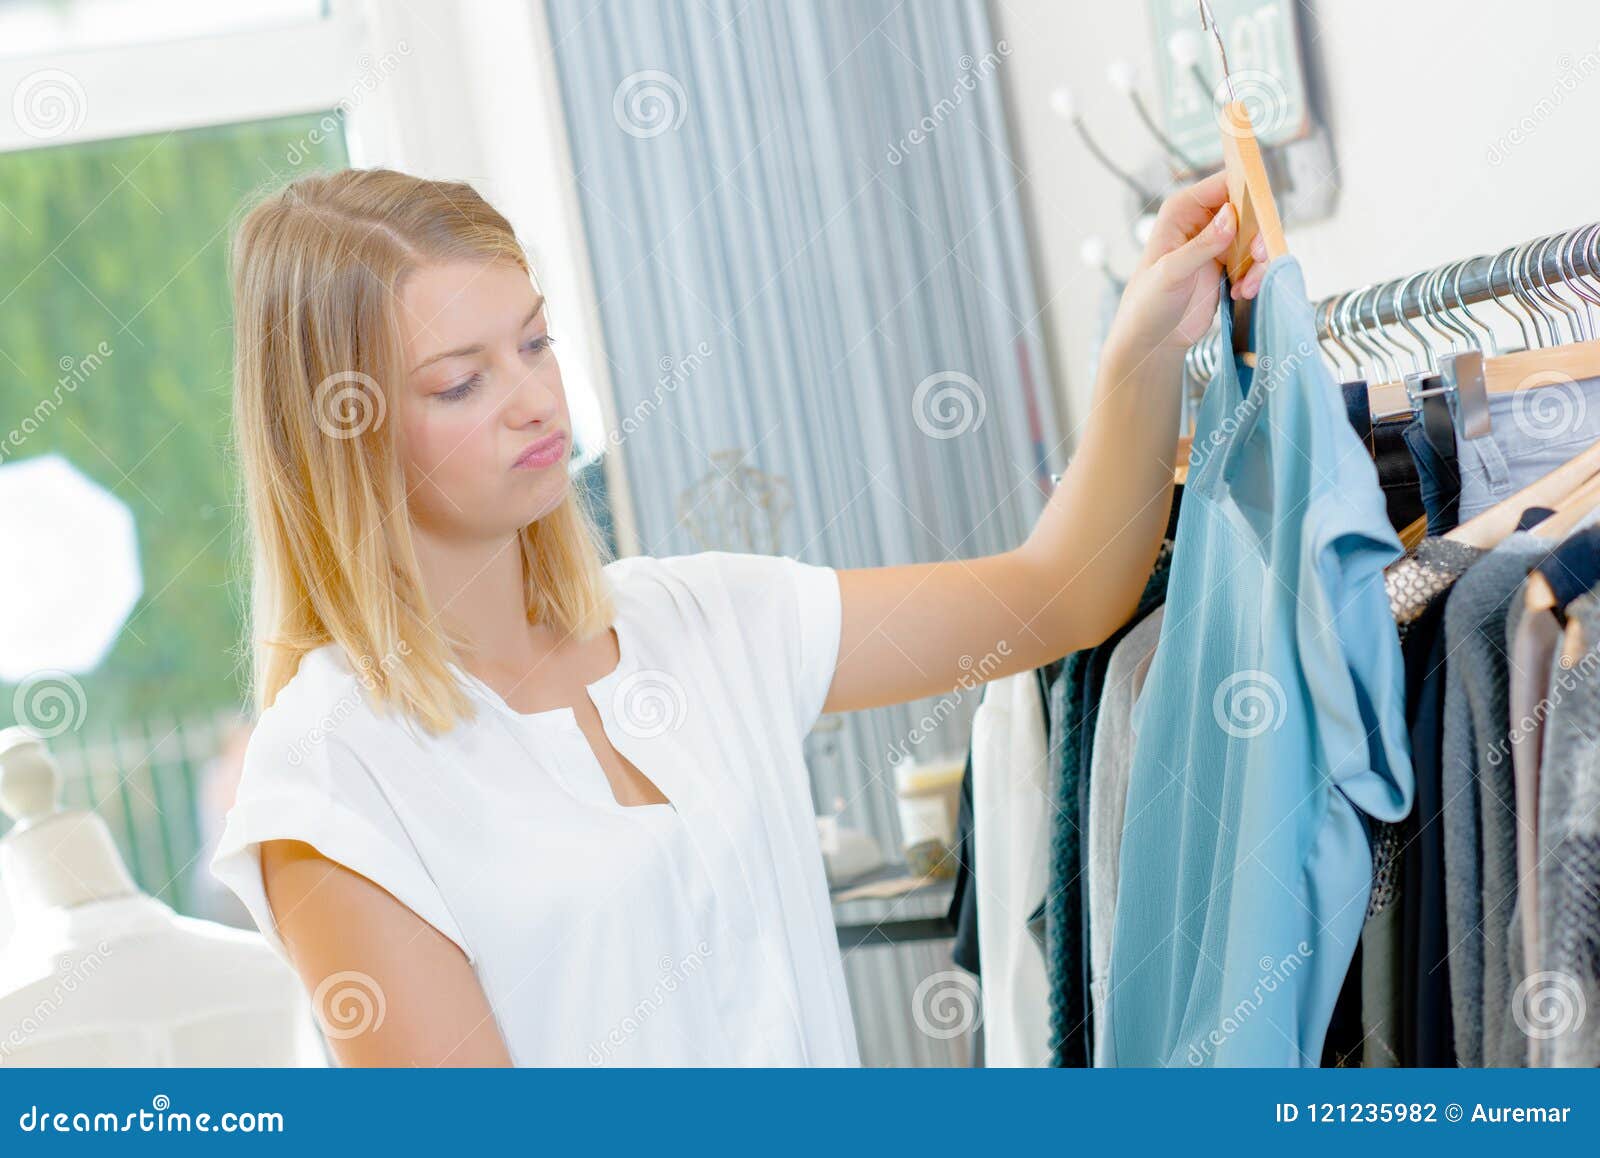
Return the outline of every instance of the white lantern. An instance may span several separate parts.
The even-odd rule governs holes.
[[[47,454],[0,467],[0,681],[17,683],[46,668],[81,675],[98,667],[113,644],[142,592],[135,521],[127,505],[57,454]]]

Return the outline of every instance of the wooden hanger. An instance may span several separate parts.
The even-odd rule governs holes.
[[[1481,358],[1481,369],[1469,369],[1467,363],[1461,363],[1461,371],[1479,374],[1484,394],[1504,394],[1555,386],[1570,385],[1581,380],[1600,376],[1600,340],[1589,340],[1524,350]],[[1390,415],[1411,409],[1412,399],[1405,381],[1395,381],[1368,386],[1370,413]]]
[[[1258,234],[1264,238],[1269,262],[1288,253],[1280,218],[1258,140],[1255,135],[1247,107],[1235,96],[1224,45],[1209,3],[1199,0],[1203,30],[1211,31],[1220,55],[1223,79],[1230,97],[1219,109],[1222,150],[1229,202],[1235,207],[1236,230],[1224,261],[1229,280],[1233,285],[1242,280],[1256,263],[1250,247]],[[1242,356],[1247,365],[1254,365],[1254,355],[1248,350],[1253,303],[1245,298],[1232,302],[1233,353]],[[1181,438],[1175,460],[1175,482],[1186,482],[1188,451]]]
[[[1245,103],[1231,98],[1222,107],[1222,141],[1229,200],[1236,210],[1237,228],[1226,258],[1226,267],[1230,281],[1237,285],[1256,264],[1251,248],[1255,237],[1260,234],[1265,242],[1269,262],[1288,253],[1285,237],[1260,148]],[[1243,352],[1248,348],[1250,300],[1242,299],[1234,303],[1234,352]]]
[[[1174,482],[1179,485],[1186,484],[1189,468],[1189,458],[1192,451],[1193,435],[1181,435],[1177,442],[1174,463]]]
[[[1531,532],[1539,537],[1557,542],[1563,540],[1583,522],[1600,503],[1600,475],[1596,475],[1585,482],[1570,495],[1556,503],[1551,514],[1530,528]]]
[[[1530,529],[1542,538],[1561,539],[1600,504],[1600,441],[1595,442],[1532,483],[1445,534],[1445,538],[1484,550],[1491,550],[1516,529],[1524,512],[1532,507],[1551,507],[1554,512]],[[1540,571],[1532,571],[1525,588],[1525,609],[1532,613],[1547,612],[1555,607],[1555,595]]]
[[[1557,543],[1563,540],[1600,506],[1600,474],[1597,474],[1556,504],[1552,513],[1529,530],[1534,534]],[[1553,590],[1542,572],[1535,570],[1530,573],[1525,589],[1525,609],[1531,613],[1549,612],[1555,608],[1557,601]],[[1592,446],[1585,454],[1596,449]]]
[[[1529,485],[1446,533],[1446,538],[1485,550],[1492,549],[1515,530],[1523,512],[1530,507],[1555,507],[1600,473],[1600,442],[1596,442]]]
[[[1229,200],[1235,208],[1237,229],[1227,254],[1226,267],[1230,281],[1237,285],[1256,263],[1250,249],[1257,234],[1263,237],[1269,262],[1288,253],[1272,188],[1248,110],[1235,93],[1225,48],[1216,20],[1207,0],[1198,0],[1203,30],[1210,31],[1217,46],[1227,98],[1220,110],[1222,152]],[[1234,304],[1234,344],[1236,354],[1248,349],[1250,302],[1242,299]]]
[[[1427,515],[1420,516],[1397,533],[1403,548],[1407,551],[1415,549],[1427,535]]]

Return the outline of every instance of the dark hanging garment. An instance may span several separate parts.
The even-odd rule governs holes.
[[[980,975],[980,963],[977,908],[978,894],[973,875],[974,855],[974,819],[971,751],[969,746],[965,768],[961,784],[957,826],[956,873],[948,916],[955,929],[951,955],[953,963],[975,975]]]
[[[1429,395],[1421,400],[1420,409],[1402,432],[1418,475],[1421,501],[1427,513],[1427,528],[1430,536],[1442,535],[1458,526],[1461,488],[1453,421],[1443,395]]]
[[[1362,971],[1362,944],[1358,942],[1351,959],[1351,963],[1334,1008],[1324,1040],[1321,1066],[1325,1068],[1359,1067],[1362,1063],[1364,1040],[1361,981]]]
[[[1371,440],[1371,447],[1386,505],[1388,520],[1395,531],[1400,531],[1427,517],[1418,471],[1404,433],[1410,420],[1402,421],[1381,421],[1374,425]]]
[[[1449,968],[1449,939],[1446,926],[1445,865],[1442,777],[1443,709],[1448,654],[1443,627],[1445,599],[1437,599],[1412,625],[1402,644],[1408,689],[1407,700],[1416,794],[1412,815],[1405,820],[1406,854],[1403,863],[1402,953],[1407,965],[1402,1000],[1402,1066],[1456,1068]]]
[[[1537,568],[1548,582],[1555,597],[1557,614],[1564,620],[1568,604],[1574,599],[1590,591],[1600,580],[1600,526],[1592,526],[1575,532],[1559,544]]]
[[[1046,902],[1047,973],[1051,991],[1051,1019],[1052,1067],[1088,1067],[1093,1056],[1088,928],[1087,867],[1088,768],[1091,761],[1093,732],[1105,671],[1116,644],[1135,625],[1164,601],[1171,564],[1172,543],[1164,540],[1135,612],[1125,625],[1099,646],[1074,653],[1063,661],[1062,673],[1052,686],[1052,731],[1050,755],[1060,773],[1056,800],[1049,891]]]
[[[1524,510],[1519,519],[1516,530],[1531,530],[1551,515],[1555,513],[1554,508],[1539,506],[1533,506]]]
[[[1397,532],[1426,517],[1418,470],[1404,433],[1410,419],[1374,421],[1370,409],[1367,381],[1342,382],[1341,388],[1350,424],[1369,452],[1377,469],[1379,484],[1385,498],[1388,521]]]

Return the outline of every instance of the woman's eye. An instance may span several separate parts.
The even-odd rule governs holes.
[[[446,390],[437,392],[435,396],[446,401],[459,401],[466,397],[482,383],[482,376],[477,374]],[[555,339],[546,334],[530,340],[523,345],[523,351],[530,353],[537,353],[549,348]]]
[[[447,401],[457,401],[462,399],[472,392],[481,381],[481,376],[474,375],[446,391],[438,392],[436,396]]]

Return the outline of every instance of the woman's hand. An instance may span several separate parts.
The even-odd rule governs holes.
[[[1067,470],[1026,542],[1012,551],[971,559],[840,571],[842,626],[838,661],[824,712],[857,710],[942,694],[972,682],[974,669],[987,680],[1024,671],[1105,639],[1133,614],[1169,521],[1184,352],[1208,330],[1218,307],[1220,278],[1234,225],[1223,173],[1173,193],[1163,205],[1141,261],[1126,288],[1099,363],[1093,397],[1078,421],[1079,443]],[[1264,242],[1258,237],[1251,248],[1258,263],[1235,289],[1234,297],[1254,297],[1267,268]]]
[[[1169,195],[1162,205],[1140,261],[1127,284],[1106,344],[1142,358],[1165,352],[1181,354],[1206,334],[1216,313],[1225,256],[1237,227],[1233,207],[1227,200],[1226,173],[1220,172]],[[1257,263],[1232,290],[1233,298],[1254,298],[1268,265],[1264,239],[1258,234],[1252,241],[1251,252]]]

